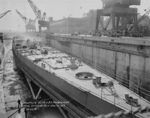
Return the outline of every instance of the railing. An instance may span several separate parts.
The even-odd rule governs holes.
[[[130,110],[121,105],[117,104],[116,105],[115,99],[116,99],[114,95],[114,100],[112,100],[112,101],[108,99],[105,97],[104,98],[102,94],[100,95],[96,94],[96,93],[91,91],[91,90],[85,88],[79,85],[74,82],[60,76],[55,73],[56,76],[62,79],[68,83],[79,89],[84,92],[90,93],[98,97],[99,97],[108,102],[115,105],[116,106],[120,107],[125,110]],[[102,93],[102,89],[101,87],[101,91]]]
[[[99,97],[108,102],[115,105],[116,106],[120,107],[125,110],[130,110],[126,108],[122,105],[116,103],[116,99],[114,95],[113,97],[115,98],[112,100],[107,99],[104,95],[103,97],[102,93],[103,89],[101,87],[101,95],[99,95],[94,92],[90,91],[90,90],[83,87],[79,85],[72,81],[68,80],[67,79],[60,76],[55,73],[56,76],[62,79],[68,83],[79,89],[84,92],[90,93],[98,97]],[[50,69],[48,72],[50,72],[51,73]],[[41,68],[43,69],[42,66]],[[48,63],[48,65],[49,65],[49,64]],[[38,65],[38,67],[39,67],[39,66]],[[46,70],[45,69],[45,71],[46,71]]]
[[[150,90],[147,90],[138,85],[138,84],[136,85],[133,80],[130,80],[128,83],[128,79],[127,81],[124,77],[114,74],[116,73],[112,73],[109,71],[107,71],[107,68],[111,68],[108,66],[104,66],[104,68],[102,67],[100,66],[102,65],[94,64],[93,59],[93,57],[91,61],[87,60],[88,59],[82,58],[80,57],[81,60],[90,66],[95,69],[98,69],[98,71],[101,71],[108,74],[110,76],[114,78],[117,78],[117,82],[118,80],[121,84],[122,81],[122,83],[127,85],[127,87],[129,83],[135,87],[132,89],[136,89],[135,90],[140,87],[141,91],[140,90],[141,94],[142,94],[146,96],[149,96],[150,98]],[[133,68],[131,68],[129,73],[130,75],[130,77],[134,77],[135,75],[139,75],[139,73],[141,73],[145,75],[146,76],[150,76],[150,73],[145,71],[145,72],[138,70],[137,71],[140,71],[136,73],[135,72],[135,71],[133,71]],[[119,64],[118,66],[122,68],[126,68],[128,67]],[[106,61],[104,60],[103,60],[99,58],[99,61]],[[87,55],[86,53],[86,56],[88,56],[88,53]],[[94,55],[90,55],[89,56],[92,56]],[[114,71],[113,69],[112,71]],[[141,95],[140,97],[142,97]],[[135,70],[137,69],[134,69]]]
[[[101,71],[108,74],[109,76],[113,77],[113,78],[116,77],[117,78],[117,81],[122,82],[124,83],[125,82],[126,85],[128,85],[129,84],[127,79],[127,81],[125,80],[125,78],[121,76],[117,75],[115,73],[111,73],[115,71],[113,69],[112,72],[109,71],[107,71],[107,68],[111,68],[109,66],[104,66],[103,68],[102,65],[98,65],[97,63],[96,64],[93,64],[94,62],[93,62],[93,57],[96,58],[97,61],[97,57],[94,57],[94,55],[89,55],[89,54],[86,54],[86,56],[89,56],[90,57],[90,56],[93,56],[91,61],[88,60],[84,58],[83,58],[83,55],[81,57],[78,57],[81,58],[81,60],[89,65],[92,67],[99,70],[98,71]],[[149,73],[145,71],[145,72],[135,69],[134,70],[137,70],[139,72],[135,73],[135,72],[133,72],[133,68],[130,68],[130,73],[129,74],[130,74],[130,77],[134,77],[134,75],[139,75],[139,73],[141,73],[144,74],[145,76],[149,76],[150,77],[150,73]],[[149,96],[150,93],[150,90],[147,90],[143,88],[140,86],[140,89],[143,90],[142,93]],[[135,87],[139,88],[139,85],[136,85],[132,80],[130,80],[130,84],[134,85]],[[126,69],[128,67],[121,65],[120,64],[118,65],[119,67]],[[98,61],[103,61],[103,62],[106,62],[106,60],[102,60],[102,59],[98,58]],[[78,50],[75,51],[78,52]],[[79,53],[80,54],[80,52]]]
[[[116,99],[114,95],[114,99],[112,101],[106,98],[104,95],[104,98],[102,94],[101,95],[101,96],[91,91],[90,90],[83,87],[77,84],[72,81],[68,80],[65,78],[61,77],[55,73],[56,76],[62,79],[68,83],[79,89],[84,92],[90,93],[98,97],[99,97],[108,102],[115,105],[116,106],[120,107],[125,110],[129,110],[128,109],[121,105],[117,104],[116,104],[115,100],[116,102],[115,98]],[[51,73],[50,69],[52,69],[50,65],[47,63],[47,64],[49,67],[49,71],[47,71]],[[46,71],[45,69],[39,66],[37,66],[39,67]],[[102,92],[102,88],[101,87],[101,92]],[[46,62],[44,60],[41,61]],[[29,60],[29,59],[28,58],[28,60]],[[36,65],[36,64],[35,63],[35,65]],[[36,68],[37,68],[37,67],[36,67]]]

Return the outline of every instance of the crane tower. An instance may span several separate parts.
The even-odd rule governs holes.
[[[28,0],[28,2],[30,5],[38,20],[39,28],[39,30],[40,32],[42,27],[46,27],[49,32],[50,26],[49,25],[49,21],[46,21],[46,12],[43,13],[43,15],[42,17],[41,10],[39,10],[39,9],[34,3],[32,0]]]
[[[131,5],[140,5],[141,1],[142,0],[101,0],[103,3],[103,9],[101,9],[97,10],[97,15],[96,26],[96,30],[98,30],[99,23],[100,23],[103,30],[107,30],[108,24],[109,26],[110,20],[112,23],[112,27],[111,31],[122,30],[124,30],[128,24],[133,24],[135,28],[136,31],[137,29],[137,23],[138,25],[137,16],[137,8],[130,8]],[[108,22],[107,23],[105,27],[104,24],[100,17],[102,16],[108,16],[109,18]]]

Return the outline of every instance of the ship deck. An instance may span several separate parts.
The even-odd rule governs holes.
[[[37,47],[37,49],[31,49],[30,47],[24,48],[18,48],[18,51],[23,55],[33,62],[35,64],[42,68],[51,73],[53,73],[62,79],[63,79],[72,85],[82,90],[83,91],[89,92],[94,95],[100,97],[98,98],[103,99],[110,103],[115,105],[125,110],[133,110],[139,107],[140,106],[150,106],[150,102],[147,101],[128,89],[118,83],[117,81],[110,77],[104,74],[89,66],[83,62],[79,59],[75,57],[73,57],[60,51],[50,47],[36,45]],[[95,86],[93,83],[93,81],[94,77],[102,77],[101,78],[101,83],[107,83],[111,80],[114,84],[113,88],[107,87],[103,87]],[[138,99],[138,102],[139,106],[135,106],[128,103],[127,102],[125,98],[125,94],[128,94],[134,98]],[[76,74],[82,72],[86,72],[91,73],[95,76],[93,77],[91,78],[83,78],[81,77],[80,79],[76,77]],[[145,118],[149,118],[150,117],[150,113],[145,113],[143,114],[137,114],[137,115]],[[44,52],[46,49],[47,53]]]

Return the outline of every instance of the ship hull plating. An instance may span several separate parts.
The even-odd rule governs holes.
[[[25,57],[20,54],[15,48],[13,45],[13,49],[14,59],[16,63],[16,66],[22,70],[28,78],[36,84],[54,97],[58,100],[63,101],[69,101],[69,104],[66,104],[66,107],[65,107],[67,111],[70,110],[74,111],[77,115],[83,117],[100,115],[101,114],[106,114],[112,112],[116,112],[122,110],[122,109],[118,107],[119,106],[113,104],[108,101],[104,100],[93,94],[89,91],[87,91],[77,86],[73,85],[65,80],[65,79],[58,77],[60,76],[53,73],[50,73],[47,71],[39,67]],[[136,116],[130,116],[133,118]]]

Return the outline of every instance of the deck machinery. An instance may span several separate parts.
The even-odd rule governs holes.
[[[102,29],[102,31],[107,32],[107,28],[110,22],[112,22],[112,27],[111,32],[108,33],[111,33],[111,37],[112,36],[120,30],[121,31],[127,30],[130,25],[131,27],[131,24],[134,28],[134,32],[137,32],[138,30],[137,12],[137,8],[130,8],[131,5],[140,5],[141,0],[102,0],[103,4],[103,9],[101,9],[97,10],[96,28],[96,30],[100,30],[98,28],[99,24],[101,25]],[[106,26],[104,26],[104,24],[101,18],[99,17],[105,17],[103,16],[108,16],[109,18],[107,24],[106,22]]]

